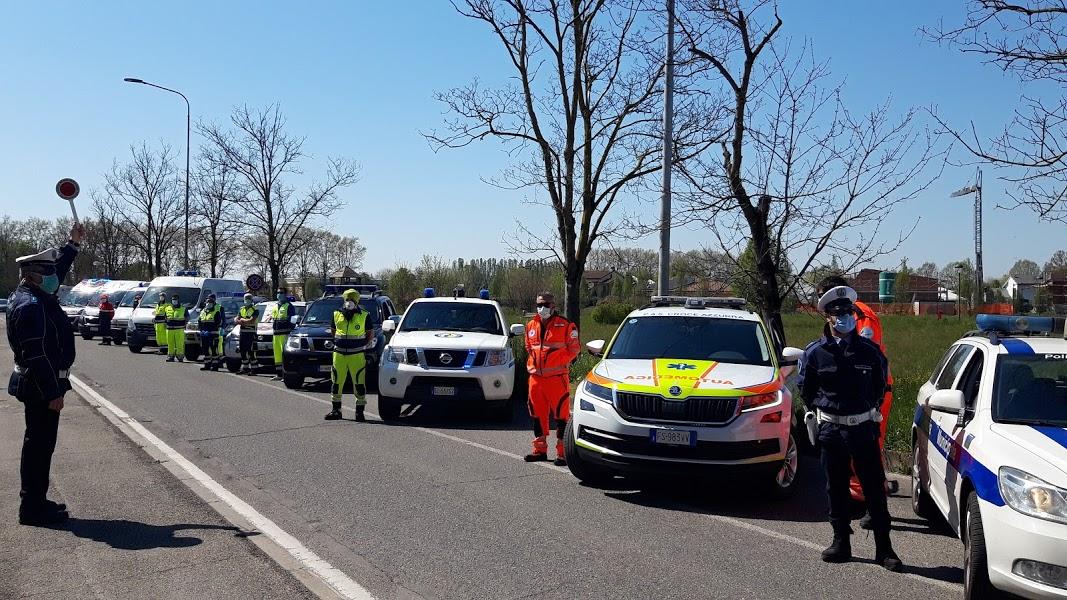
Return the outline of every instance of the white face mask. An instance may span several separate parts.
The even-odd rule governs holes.
[[[547,306],[543,307],[539,307],[537,310],[537,314],[544,320],[547,320],[552,314],[552,308]]]
[[[344,306],[345,310],[352,311],[356,310],[356,303],[350,300],[345,302]]]

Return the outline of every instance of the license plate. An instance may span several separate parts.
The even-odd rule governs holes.
[[[650,431],[650,438],[652,443],[660,445],[687,446],[695,446],[697,436],[695,431],[685,430],[676,430],[654,429]]]
[[[319,371],[325,373],[331,373],[332,371],[332,365],[322,365],[319,367]]]
[[[437,396],[456,396],[456,387],[437,386],[432,387],[432,395]]]

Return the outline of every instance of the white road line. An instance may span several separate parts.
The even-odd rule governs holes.
[[[71,376],[70,380],[74,388],[97,410],[110,412],[115,418],[129,426],[142,440],[152,446],[189,475],[191,480],[198,483],[212,493],[217,499],[250,523],[261,533],[283,549],[308,572],[318,578],[337,594],[348,600],[373,600],[373,595],[347,575],[314,553],[294,537],[214,480],[210,476],[164,442],[124,411],[106,399],[75,376]]]
[[[732,517],[705,513],[705,517],[711,520],[799,546],[810,550],[821,551],[823,547],[813,542]],[[423,427],[416,426],[409,428],[483,450],[512,459],[523,460],[522,456],[460,437]],[[919,582],[954,592],[958,592],[963,589],[961,585],[925,577],[912,573],[905,572],[900,575]],[[253,379],[247,379],[247,381],[331,406],[332,402],[311,395]],[[549,463],[539,462],[533,464],[559,472],[569,474],[569,470]],[[367,410],[366,414],[376,418],[380,416]],[[881,569],[880,565],[872,564],[868,566]]]

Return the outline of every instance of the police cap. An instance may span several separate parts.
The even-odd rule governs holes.
[[[36,254],[18,257],[15,262],[20,269],[30,269],[36,271],[43,271],[54,270],[56,262],[60,255],[59,250],[52,248],[40,252]]]
[[[818,301],[818,310],[824,313],[834,315],[849,313],[854,310],[854,304],[858,297],[857,293],[853,288],[846,286],[837,286],[827,291]]]

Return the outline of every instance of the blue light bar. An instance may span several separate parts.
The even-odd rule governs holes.
[[[490,298],[490,291],[487,289],[481,289],[479,292],[479,298],[485,300],[489,300]]]
[[[428,288],[424,288],[424,297],[427,298],[431,298],[435,297],[435,289],[431,287],[426,287]]]
[[[985,332],[1022,333],[1050,333],[1054,331],[1055,321],[1053,317],[1009,315],[996,315],[980,314],[975,318],[978,329]]]

